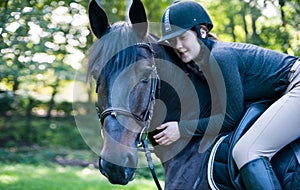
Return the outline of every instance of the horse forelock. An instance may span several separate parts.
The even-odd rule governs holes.
[[[122,21],[120,21],[113,24],[110,28],[109,32],[99,39],[97,39],[93,45],[89,54],[88,70],[87,74],[87,78],[93,77],[97,81],[102,69],[106,66],[109,61],[119,53],[123,51],[127,51],[128,47],[132,46],[136,44],[144,41],[148,41],[148,34],[144,39],[140,39],[134,30],[134,29],[130,23]],[[119,62],[119,64],[113,66],[120,68],[127,67],[128,61],[124,62]],[[128,53],[123,55],[133,58],[133,56],[127,56],[129,55],[133,55]]]

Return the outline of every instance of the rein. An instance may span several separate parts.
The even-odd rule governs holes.
[[[117,115],[124,115],[124,116],[132,118],[143,123],[143,127],[139,136],[138,142],[140,142],[137,144],[142,144],[148,164],[148,166],[151,172],[153,178],[158,189],[158,190],[162,190],[162,189],[155,171],[153,162],[151,157],[151,153],[148,146],[148,135],[150,126],[152,119],[154,108],[156,98],[155,97],[156,91],[159,90],[159,77],[157,71],[157,70],[154,59],[154,51],[149,43],[137,43],[136,46],[143,47],[151,51],[152,57],[151,64],[152,62],[151,80],[151,84],[150,101],[147,108],[146,113],[143,117],[138,116],[137,114],[133,113],[126,109],[117,107],[109,107],[106,109],[101,113],[98,112],[98,114],[101,124],[103,124],[105,118],[110,115],[116,118]],[[96,111],[99,111],[98,107]]]

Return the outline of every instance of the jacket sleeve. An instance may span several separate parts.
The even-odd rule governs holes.
[[[187,120],[179,121],[179,129],[182,137],[193,136],[203,136],[206,132],[215,135],[221,132],[228,132],[233,130],[237,126],[243,115],[244,111],[244,98],[243,91],[242,78],[239,72],[238,64],[238,56],[233,55],[231,52],[221,53],[220,57],[218,57],[219,54],[210,59],[210,63],[208,68],[202,68],[205,72],[203,73],[210,73],[206,75],[211,92],[212,99],[212,106],[211,113],[209,117],[203,117],[196,120]],[[219,73],[214,70],[219,70]]]

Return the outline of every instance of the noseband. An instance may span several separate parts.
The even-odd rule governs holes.
[[[143,123],[143,127],[140,133],[139,138],[139,144],[143,144],[142,145],[144,149],[148,164],[150,170],[157,187],[160,190],[162,189],[160,185],[156,174],[154,169],[154,165],[152,161],[151,154],[151,152],[149,151],[147,139],[151,121],[152,121],[153,112],[156,98],[154,97],[158,89],[159,91],[159,76],[157,72],[157,68],[155,64],[154,58],[155,58],[154,54],[154,50],[152,48],[151,44],[147,43],[137,43],[136,46],[139,47],[145,48],[151,52],[151,69],[152,67],[151,76],[151,83],[150,100],[147,107],[145,114],[141,117],[138,115],[126,109],[118,107],[109,107],[106,109],[100,114],[98,113],[101,124],[103,125],[104,121],[107,116],[112,116],[116,118],[117,115],[123,115],[131,118]]]

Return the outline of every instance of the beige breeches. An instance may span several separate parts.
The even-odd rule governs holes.
[[[288,87],[283,96],[274,103],[266,110],[246,133],[237,143],[234,148],[232,153],[235,161],[239,169],[247,163],[255,159],[262,157],[267,157],[270,159],[282,148],[294,140],[300,137],[300,60],[298,59],[292,68],[290,73],[289,80],[291,82]]]

